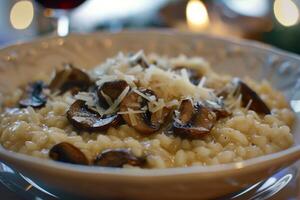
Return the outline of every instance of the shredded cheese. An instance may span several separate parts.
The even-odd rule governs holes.
[[[249,110],[250,107],[253,101],[254,100],[250,99],[247,104],[245,108],[247,112],[248,109]]]
[[[138,90],[134,88],[133,90],[132,88],[132,91],[144,98],[150,102],[153,102],[155,104],[156,97],[152,95],[153,96],[148,96],[144,94]]]
[[[187,70],[184,68],[182,69],[181,69],[180,73],[181,71],[181,76],[185,79],[189,81],[189,76]]]
[[[147,105],[149,105],[149,108],[150,112],[154,113],[164,108],[165,107],[165,103],[163,99],[161,98],[155,103],[157,104],[152,104],[152,102],[151,102]]]
[[[100,92],[105,99],[107,103],[111,106],[113,103],[112,99],[101,90],[101,92]]]
[[[119,78],[115,75],[103,75],[98,79],[100,80],[96,81],[96,85],[101,86],[103,83],[117,80]]]
[[[134,110],[130,109],[130,111],[128,110],[129,111],[119,112],[116,114],[122,114],[120,115],[126,114],[130,114],[130,113],[134,114],[145,113],[145,111],[141,110]]]
[[[159,96],[167,100],[178,99],[189,95],[194,96],[200,99],[207,100],[215,99],[215,95],[210,93],[213,90],[209,88],[204,88],[204,86],[200,88],[194,85],[187,79],[186,75],[182,76],[172,71],[166,71],[157,67],[153,65],[149,68],[145,70],[145,77],[141,83],[143,87],[148,88],[151,86],[152,90]],[[181,71],[184,73],[186,70]]]
[[[185,56],[180,56],[175,58],[159,57],[155,55],[150,56],[150,60],[156,60],[155,64],[150,64],[149,68],[144,68],[135,61],[140,58],[146,58],[143,51],[138,51],[135,55],[130,57],[121,53],[120,53],[115,57],[107,60],[103,64],[99,65],[89,73],[91,78],[96,82],[97,86],[102,86],[103,83],[118,80],[125,80],[130,87],[126,87],[115,101],[102,91],[101,93],[109,105],[109,109],[104,109],[98,105],[98,99],[96,95],[91,93],[81,92],[76,95],[75,99],[83,100],[88,107],[101,115],[111,114],[115,113],[122,114],[128,114],[133,124],[137,122],[135,114],[143,113],[148,110],[152,113],[156,113],[157,116],[162,116],[165,108],[179,107],[181,99],[192,98],[195,100],[214,100],[218,97],[215,94],[213,89],[205,87],[207,77],[203,76],[198,85],[192,84],[189,79],[189,73],[185,68],[181,69],[179,74],[170,68],[178,66],[184,66],[205,73],[209,70],[209,66],[203,58],[188,58]],[[124,112],[118,112],[118,109],[122,101],[129,92],[130,88],[134,92],[148,101],[147,105],[141,108],[139,102],[131,102],[129,106],[132,108]],[[152,90],[156,95],[145,94],[139,91],[139,88],[146,88]],[[229,105],[233,107],[241,101],[238,100]]]
[[[135,67],[130,68],[127,72],[127,74],[135,74],[140,73],[144,70],[143,69],[140,65],[136,65]]]
[[[203,88],[206,81],[206,78],[207,77],[203,76],[200,81],[198,85],[198,88]]]
[[[242,94],[239,94],[238,98],[236,99],[235,100],[233,103],[228,106],[228,110],[229,109],[235,108],[235,107],[240,105],[241,104]]]
[[[174,106],[178,106],[179,105],[179,101],[175,99],[176,100],[172,100],[168,102],[165,104],[167,108],[173,107]]]
[[[87,104],[92,105],[94,104],[95,98],[93,94],[91,93],[83,92],[79,92],[79,93],[75,95],[75,99],[80,100],[87,102]]]
[[[130,113],[128,113],[130,121],[131,121],[132,126],[136,126],[137,125],[137,121],[135,115],[136,114],[134,114],[132,109],[128,108],[128,112]]]
[[[96,104],[95,108],[93,109],[101,115],[101,116],[105,114],[105,110],[97,104]]]
[[[115,113],[117,108],[121,102],[125,97],[129,91],[131,89],[129,88],[131,87],[127,86],[118,97],[113,103],[104,113],[105,114],[110,114]]]
[[[130,86],[134,86],[134,87],[136,86],[134,82],[135,81],[136,81],[138,80],[134,77],[136,76],[130,75],[125,74],[120,71],[116,69],[115,68],[114,72],[117,76],[118,78],[126,81]]]
[[[79,122],[82,122],[86,120],[86,118],[84,117],[75,116],[74,118],[73,116],[73,119]]]

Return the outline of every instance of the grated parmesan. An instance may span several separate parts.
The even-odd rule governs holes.
[[[206,81],[206,77],[204,76],[203,76],[200,81],[198,85],[198,88],[204,88],[204,85]]]
[[[128,108],[128,112],[129,118],[131,122],[132,126],[136,126],[137,125],[137,121],[135,115],[135,113],[132,113],[135,111],[130,108]]]
[[[132,91],[144,98],[150,102],[154,103],[155,105],[156,101],[155,103],[156,97],[152,95],[150,96],[148,96],[144,94],[138,90],[134,88],[133,87]]]
[[[116,69],[115,68],[114,72],[117,76],[119,79],[124,80],[131,86],[133,87],[137,87],[136,86],[134,82],[135,81],[136,81],[138,80],[134,77],[136,76],[130,75],[125,74],[120,71]]]
[[[189,76],[187,70],[184,68],[180,70],[181,74],[181,76],[185,79],[189,81]]]
[[[238,98],[234,99],[234,100],[228,107],[228,109],[231,109],[235,107],[240,105],[241,104],[242,94],[239,94]]]
[[[168,102],[165,104],[167,108],[169,108],[175,106],[179,106],[179,101],[175,99],[176,100],[172,100]]]
[[[86,118],[84,117],[75,116],[74,118],[73,116],[73,119],[79,122],[82,122],[86,120]]]
[[[254,100],[250,99],[247,104],[245,108],[247,110],[249,110],[250,107],[253,101]]]
[[[126,72],[129,74],[135,74],[140,73],[144,70],[143,69],[140,65],[135,65],[137,66],[131,68]]]
[[[103,83],[108,82],[114,81],[118,79],[119,78],[115,75],[102,75],[101,78],[100,77],[98,81],[96,81],[96,85],[101,86]]]
[[[75,99],[84,101],[89,102],[94,102],[94,97],[92,93],[83,92],[79,92],[79,93],[75,95]]]
[[[116,112],[117,108],[121,102],[125,97],[129,91],[131,89],[129,88],[131,87],[127,86],[118,97],[113,103],[104,113],[105,114],[111,114]]]
[[[153,113],[154,113],[164,108],[165,106],[165,104],[164,99],[160,98],[157,102],[156,101],[154,105],[152,102],[149,102],[149,111]]]
[[[113,103],[112,99],[101,90],[101,92],[100,92],[105,99],[107,103],[111,106]]]
[[[134,110],[130,109],[130,111],[119,112],[116,114],[122,114],[120,115],[126,114],[130,114],[130,113],[134,114],[145,113],[145,111],[141,110]]]
[[[143,87],[148,88],[151,86],[151,89],[159,96],[166,100],[170,100],[185,97],[189,95],[197,97],[199,99],[207,100],[211,100],[215,98],[215,95],[210,93],[213,89],[201,87],[200,88],[191,83],[189,79],[187,79],[186,75],[179,75],[172,71],[166,71],[157,67],[153,65],[150,68],[146,69],[144,77],[145,77],[141,83]],[[184,72],[186,70],[183,70],[183,74]]]

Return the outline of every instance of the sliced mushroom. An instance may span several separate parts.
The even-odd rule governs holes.
[[[198,139],[199,139],[208,134],[211,130],[216,122],[217,118],[216,114],[210,109],[206,107],[202,104],[201,103],[197,103],[194,105],[192,101],[190,99],[186,99],[181,102],[181,103],[180,107],[178,111],[175,111],[175,116],[173,124],[173,130],[176,135],[178,135],[183,138]]]
[[[76,68],[69,64],[65,66],[63,70],[57,72],[55,76],[52,80],[49,85],[49,89],[53,92],[58,91],[62,94],[69,90],[71,90],[72,94],[76,94],[80,91],[84,91],[88,90],[89,86],[91,85],[91,81],[88,75],[80,69]]]
[[[234,78],[236,79],[233,79],[233,84],[237,86],[236,87],[235,93],[240,93],[242,98],[242,106],[246,107],[249,103],[250,104],[249,109],[254,111],[260,114],[270,114],[271,112],[267,105],[264,102],[255,91],[251,89],[248,85],[239,79],[238,78]]]
[[[128,85],[126,81],[122,80],[116,80],[114,81],[106,82],[102,84],[103,85],[99,87],[97,91],[97,95],[99,100],[100,105],[105,108],[108,108],[110,102],[107,101],[109,101],[114,102],[120,95],[125,89]]]
[[[123,100],[121,103],[120,107],[120,111],[123,112],[130,112],[130,110],[137,111],[144,111],[143,113],[127,114],[122,115],[123,118],[127,124],[131,126],[138,131],[144,134],[150,134],[159,130],[161,123],[161,119],[160,119],[155,115],[149,111],[148,104],[149,101],[140,95],[133,91],[132,91],[127,94],[127,95]],[[146,89],[139,89],[138,91],[143,94],[149,97],[149,98],[153,98],[156,100],[157,98],[153,91]]]
[[[54,160],[63,162],[75,164],[88,165],[89,163],[88,159],[86,157],[82,152],[82,151],[73,145],[69,143],[65,142],[61,142],[61,143],[55,145],[50,149],[49,153],[49,157]]]
[[[100,116],[98,113],[90,109],[86,106],[84,101],[80,100],[76,100],[70,107],[68,111],[67,112],[67,117],[70,123],[75,127],[80,130],[93,132],[104,131],[108,129],[110,127],[114,127],[118,125],[121,119],[121,118],[118,114]]]
[[[99,154],[96,158],[94,162],[94,165],[108,167],[123,167],[123,165],[127,164],[129,165],[142,167],[145,166],[146,162],[146,159],[141,157],[137,157],[130,152],[129,150],[125,149],[108,149]]]
[[[149,63],[146,58],[143,52],[144,51],[140,51],[135,54],[131,55],[129,60],[130,64],[134,66],[138,64],[142,67],[145,68],[149,68],[150,64],[149,66]]]
[[[228,110],[226,109],[222,100],[220,99],[215,100],[217,101],[213,101],[209,100],[205,101],[205,106],[206,106],[212,110],[212,111],[216,113],[217,119],[224,118],[230,116],[232,113]]]
[[[30,106],[34,108],[39,108],[45,105],[47,101],[47,97],[46,96],[43,92],[43,90],[45,87],[44,83],[42,81],[38,81],[29,85],[26,92],[25,97],[19,101],[19,105],[22,107],[26,107]]]

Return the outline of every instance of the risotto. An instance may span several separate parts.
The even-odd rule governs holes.
[[[214,72],[206,61],[199,57],[190,57],[182,56],[171,58],[163,57],[153,54],[146,56],[141,51],[134,54],[127,54],[119,53],[116,57],[108,59],[103,63],[88,71],[84,71],[69,64],[59,71],[54,72],[53,76],[40,81],[32,82],[8,95],[1,95],[0,138],[1,145],[8,150],[41,158],[76,164],[117,167],[163,168],[213,165],[225,163],[237,162],[283,150],[293,145],[293,136],[291,132],[294,116],[282,94],[271,87],[267,81],[257,82],[247,78],[239,78]]]

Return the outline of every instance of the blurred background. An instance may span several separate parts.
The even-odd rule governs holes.
[[[43,35],[57,34],[61,36],[65,36],[70,32],[87,32],[104,30],[113,32],[125,29],[160,28],[172,28],[187,31],[201,32],[230,37],[246,38],[261,41],[295,53],[300,54],[300,0],[107,0],[0,0],[0,47],[26,40],[30,40]]]

